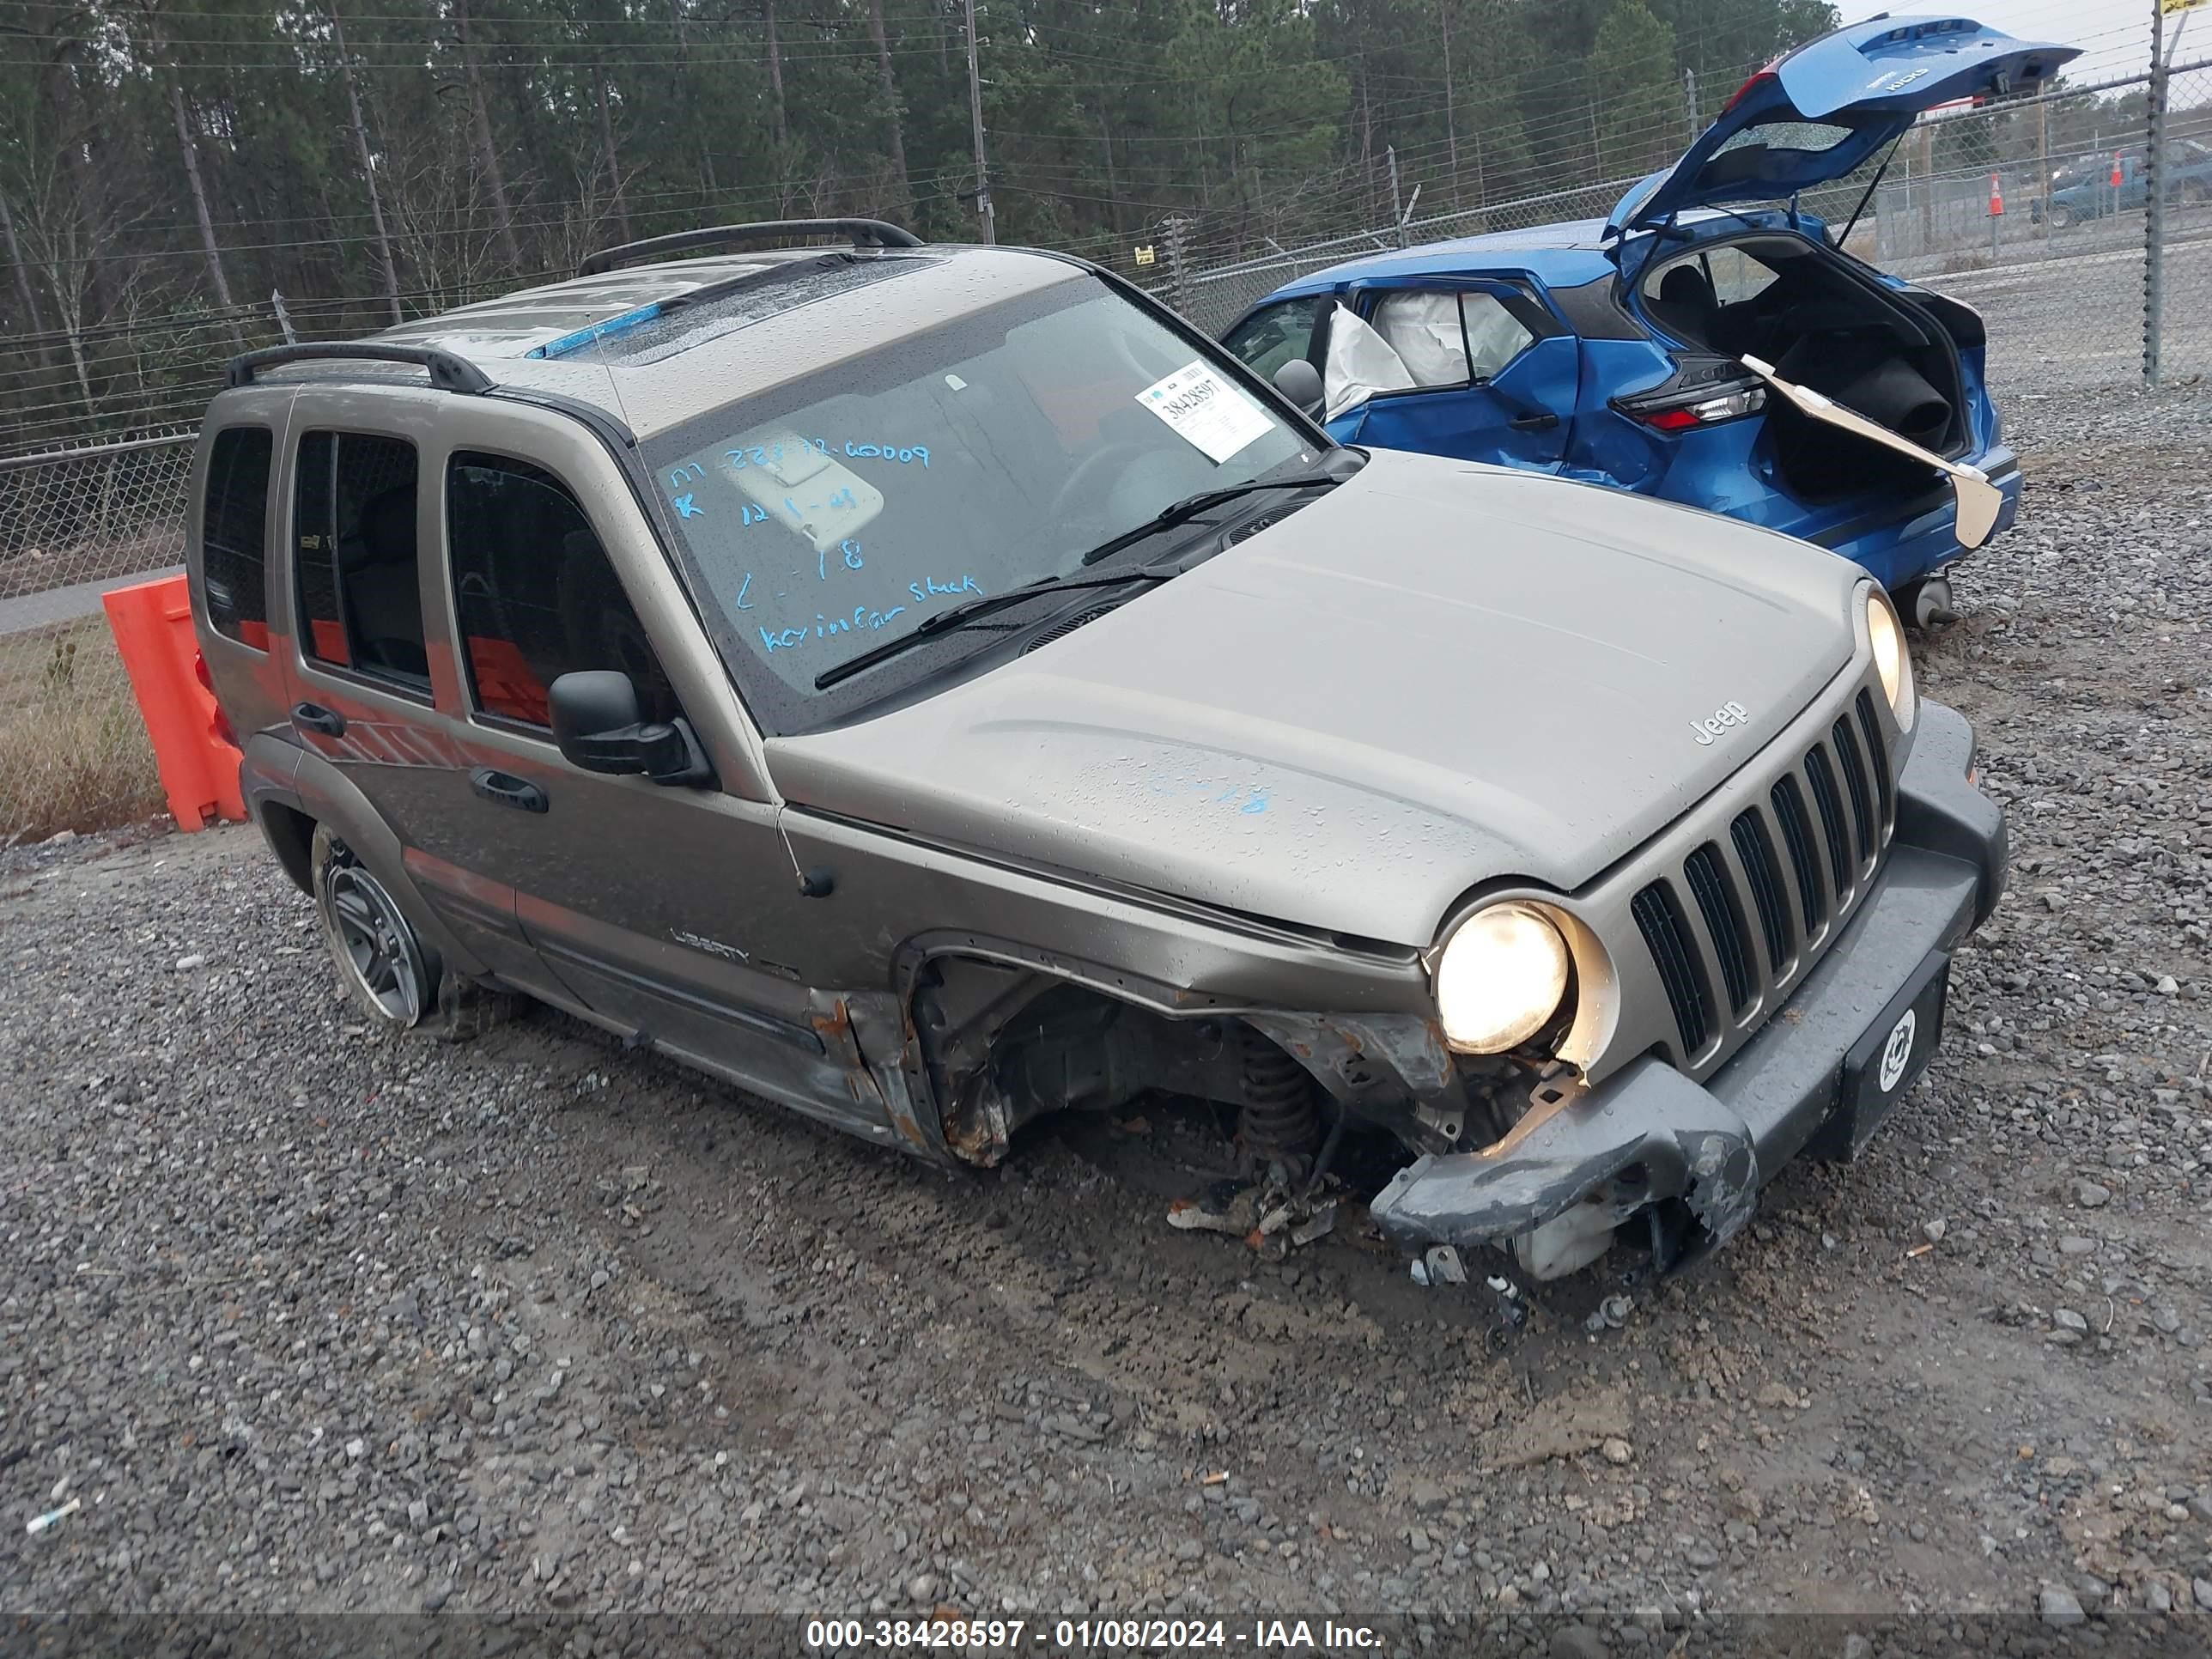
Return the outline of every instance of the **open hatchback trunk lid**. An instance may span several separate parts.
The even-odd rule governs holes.
[[[1881,17],[1832,33],[1780,58],[1749,80],[1673,167],[1640,181],[1615,208],[1607,227],[1607,240],[1663,225],[1686,210],[1775,201],[1844,177],[1903,132],[1927,109],[1970,98],[1993,98],[2032,90],[2081,53],[2076,47],[2021,41],[1966,17]]]

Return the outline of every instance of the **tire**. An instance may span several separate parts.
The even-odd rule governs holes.
[[[326,824],[316,826],[311,849],[311,883],[318,918],[347,999],[374,1029],[394,1036],[408,1032],[445,1040],[463,1040],[476,1036],[514,1014],[517,1000],[447,971],[435,949],[422,940],[393,895]]]
[[[2075,211],[2069,204],[2057,202],[2051,205],[2048,216],[2049,223],[2053,229],[2063,231],[2071,227],[2075,222]]]
[[[1889,594],[1893,606],[1909,629],[1925,633],[1958,618],[1948,575],[1940,573],[1903,584]],[[1923,617],[1923,599],[1929,600],[1932,616]]]

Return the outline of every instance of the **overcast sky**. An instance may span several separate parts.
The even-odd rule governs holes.
[[[2083,47],[2085,56],[2069,65],[2065,74],[2076,84],[2115,79],[2141,72],[2148,66],[2151,0],[1979,0],[1948,11],[1923,0],[1840,0],[1839,11],[1847,25],[1886,11],[1894,15],[1967,15],[2021,38],[2055,41]],[[2200,7],[2181,40],[2181,62],[2212,55],[2212,5]]]

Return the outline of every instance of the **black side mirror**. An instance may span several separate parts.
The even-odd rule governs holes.
[[[613,671],[576,671],[556,677],[548,694],[555,740],[563,757],[580,769],[606,775],[641,775],[666,786],[710,782],[713,775],[695,735],[686,721],[641,723],[635,688],[627,674]]]
[[[1291,359],[1279,367],[1273,378],[1275,387],[1304,412],[1316,419],[1320,418],[1324,404],[1323,379],[1310,361],[1303,357]]]

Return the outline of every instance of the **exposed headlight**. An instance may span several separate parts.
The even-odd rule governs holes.
[[[1912,670],[1901,626],[1887,600],[1875,589],[1867,590],[1867,618],[1874,657],[1885,691],[1901,730],[1911,730],[1917,710]]]
[[[1444,945],[1434,968],[1432,983],[1447,1042],[1458,1051],[1478,1054],[1501,1054],[1523,1042],[1549,1023],[1559,1009],[1568,984],[1570,956],[1560,930],[1534,906],[1508,901],[1477,912],[1459,926]]]

